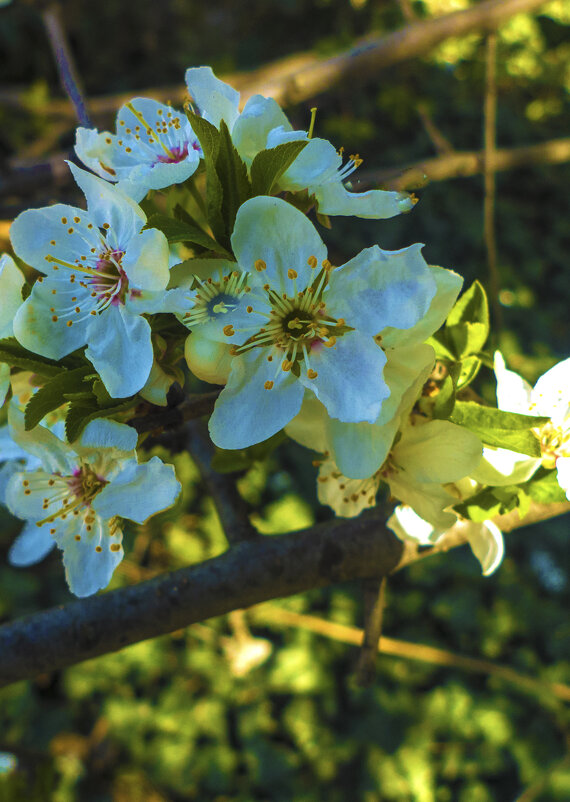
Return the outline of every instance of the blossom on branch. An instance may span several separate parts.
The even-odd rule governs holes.
[[[307,141],[307,145],[279,180],[279,190],[294,192],[308,190],[309,195],[314,196],[321,214],[352,216],[376,219],[389,218],[411,209],[415,203],[408,193],[373,190],[361,193],[350,192],[343,183],[363,161],[355,154],[343,165],[343,157],[328,140],[311,136],[307,131],[294,131],[288,119],[275,100],[258,95],[252,96],[239,113],[239,92],[217,78],[210,67],[199,67],[186,70],[186,83],[191,97],[202,116],[217,127],[224,121],[228,127],[235,147],[248,168],[259,152],[295,140]]]
[[[157,190],[184,182],[194,173],[199,164],[202,153],[195,135],[184,113],[178,112],[172,107],[147,98],[135,98],[120,108],[117,115],[116,134],[79,127],[76,133],[75,153],[84,164],[107,181],[118,182],[119,188],[138,202],[143,199],[149,189]]]
[[[232,362],[228,381],[218,400],[209,424],[213,442],[225,449],[241,449],[270,437],[298,414],[306,390],[320,400],[330,416],[346,422],[375,421],[390,391],[382,374],[387,356],[374,338],[386,326],[402,329],[412,327],[426,314],[436,290],[436,282],[417,245],[394,252],[385,252],[377,246],[366,249],[342,267],[334,268],[328,259],[325,245],[306,216],[281,199],[259,196],[248,201],[239,209],[231,242],[238,263],[228,280],[220,285],[218,298],[213,296],[213,283],[198,291],[191,313],[191,328],[200,330],[199,308],[204,304],[223,320],[222,334],[232,345]],[[231,312],[219,313],[225,288],[235,281],[235,292]]]
[[[121,518],[127,518],[142,524],[151,516],[171,506],[179,494],[180,486],[171,465],[165,465],[157,456],[139,465],[136,454],[137,434],[132,428],[108,419],[93,420],[86,427],[78,440],[71,444],[66,443],[45,427],[39,426],[29,432],[25,432],[22,413],[15,408],[10,408],[10,419],[13,441],[26,452],[40,461],[41,467],[33,470],[15,472],[9,479],[5,494],[5,503],[14,515],[27,521],[10,555],[11,563],[18,565],[31,565],[44,557],[53,542],[62,550],[67,582],[72,592],[79,597],[88,596],[107,586],[116,567],[123,558]]]
[[[76,181],[86,195],[88,211],[62,204],[26,211],[18,216],[10,228],[14,250],[22,259],[46,275],[37,280],[30,295],[17,311],[14,321],[14,334],[22,345],[35,353],[57,360],[87,344],[86,356],[93,364],[112,397],[127,397],[137,392],[147,383],[153,362],[150,324],[142,315],[162,310],[170,274],[168,242],[162,232],[155,229],[143,230],[147,218],[138,205],[118,189],[85,171],[70,165]]]

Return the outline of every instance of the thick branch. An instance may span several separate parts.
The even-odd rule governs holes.
[[[403,544],[372,514],[348,521],[339,519],[295,533],[240,543],[219,557],[148,581],[31,615],[0,627],[0,687],[42,673],[62,668],[195,623],[261,602],[344,581],[385,576],[427,555],[444,551],[466,542],[463,524],[458,524],[432,549],[421,551],[410,543]],[[532,505],[529,513],[521,522],[516,512],[497,520],[505,531],[570,511],[570,502],[550,505]]]
[[[217,558],[126,588],[113,591],[29,616],[0,628],[0,686],[74,664],[146,639],[171,632],[199,621],[268,600],[351,579],[389,573],[398,562],[403,546],[373,515],[347,522],[339,520],[288,535],[261,538],[258,542],[244,541]]]

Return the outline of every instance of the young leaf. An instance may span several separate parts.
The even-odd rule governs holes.
[[[69,442],[72,442],[78,438],[85,427],[90,421],[100,417],[107,417],[111,418],[116,414],[130,409],[136,403],[135,399],[131,398],[121,402],[111,407],[100,409],[94,395],[91,404],[83,400],[71,403],[68,410],[65,421],[65,433]]]
[[[455,397],[456,396],[457,382],[460,369],[460,365],[456,363],[451,363],[448,367],[448,372],[444,379],[436,397],[433,409],[433,417],[437,419],[448,419],[451,414],[456,402]]]
[[[253,160],[250,170],[253,195],[270,195],[281,177],[308,143],[308,140],[297,140],[287,142],[270,149],[264,150],[257,154]]]
[[[560,486],[557,479],[557,472],[554,470],[548,470],[541,467],[533,476],[530,480],[520,486],[531,499],[537,502],[546,504],[566,501],[567,497],[565,492]]]
[[[226,226],[222,214],[222,207],[224,192],[217,170],[217,163],[220,150],[221,136],[217,128],[203,118],[195,114],[187,108],[187,117],[200,143],[206,168],[206,196],[208,221],[216,239],[222,242],[227,247],[230,241],[226,235]]]
[[[548,418],[528,416],[479,405],[473,402],[461,402],[457,401],[450,417],[451,422],[461,425],[477,434],[486,445],[504,448],[533,457],[539,458],[541,455],[540,442],[531,429],[538,427],[547,422]]]
[[[233,144],[229,130],[223,119],[220,124],[220,145],[216,163],[216,171],[223,188],[222,214],[226,227],[226,231],[229,236],[233,230],[236,215],[240,206],[251,197],[252,191],[247,172],[247,168]]]
[[[91,366],[86,365],[74,370],[62,370],[35,393],[31,398],[26,406],[24,415],[25,429],[29,431],[39,424],[43,417],[69,400],[68,396],[76,393],[85,394],[85,378],[92,370]]]
[[[488,302],[485,290],[479,281],[475,280],[471,286],[464,292],[455,304],[448,316],[447,323],[449,327],[465,323],[478,323],[486,327],[488,334],[489,324],[489,311]]]
[[[185,242],[194,243],[214,252],[226,255],[227,251],[205,232],[190,218],[184,220],[161,214],[155,214],[149,218],[144,228],[155,228],[161,231],[166,237],[169,243]]]

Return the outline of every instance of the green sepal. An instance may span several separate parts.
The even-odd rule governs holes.
[[[479,354],[484,346],[489,334],[489,310],[487,297],[484,289],[480,282],[476,280],[460,297],[449,314],[444,327],[427,341],[435,347],[436,356],[460,361],[470,356]]]
[[[462,503],[454,506],[455,511],[463,517],[479,523],[499,515],[504,515],[517,508],[521,520],[528,513],[532,500],[524,485],[520,486],[513,485],[500,487],[487,487]]]
[[[482,363],[482,360],[477,356],[472,355],[467,357],[461,361],[459,373],[457,380],[457,391],[465,388],[474,380],[478,373]]]
[[[52,378],[32,396],[26,406],[24,414],[25,429],[29,431],[39,424],[45,415],[66,403],[73,395],[78,393],[87,398],[91,393],[85,390],[85,379],[93,369],[91,365],[86,365],[72,370],[62,370]]]
[[[257,154],[253,160],[250,170],[252,189],[252,195],[271,195],[283,174],[289,167],[308,143],[308,141],[294,140],[296,141],[287,142],[272,148],[264,150]]]
[[[432,413],[434,418],[439,419],[448,419],[452,413],[456,402],[456,397],[457,383],[460,372],[460,364],[452,362],[446,366],[448,372],[441,384],[439,391],[435,397],[435,399]]]
[[[450,417],[451,422],[463,426],[478,435],[485,445],[507,449],[536,458],[540,458],[541,450],[539,440],[531,430],[548,422],[548,418],[523,415],[480,405],[473,402],[463,402],[457,401]]]

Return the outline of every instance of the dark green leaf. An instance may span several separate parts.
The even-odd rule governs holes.
[[[206,196],[208,221],[216,239],[221,242],[225,247],[229,246],[226,226],[222,214],[222,207],[224,192],[217,170],[217,163],[220,150],[221,135],[217,128],[203,118],[195,114],[188,109],[186,113],[190,123],[200,143],[206,168]]]
[[[83,400],[71,403],[66,416],[65,425],[65,431],[68,441],[72,442],[78,438],[85,427],[90,421],[100,417],[106,417],[111,418],[116,414],[131,409],[136,402],[133,398],[123,400],[111,407],[105,408],[99,408],[94,395],[92,403],[87,403]]]
[[[79,392],[82,396],[85,392],[84,379],[93,368],[87,365],[70,371],[64,370],[51,379],[32,396],[25,408],[25,427],[27,431],[37,426],[44,416],[68,401],[68,396]],[[87,391],[87,396],[91,394]]]
[[[184,220],[161,214],[155,214],[150,217],[144,228],[155,228],[163,232],[169,243],[185,242],[194,243],[209,250],[226,255],[227,251],[190,219]]]
[[[485,290],[479,281],[475,280],[471,286],[460,297],[449,314],[447,320],[447,326],[450,327],[465,323],[478,323],[489,329],[489,311],[488,302]]]
[[[437,419],[448,419],[451,414],[456,402],[455,400],[457,383],[460,369],[460,365],[456,363],[452,363],[447,366],[448,373],[443,381],[436,397],[433,409],[433,417]]]
[[[302,142],[298,140],[284,143],[273,148],[262,151],[254,157],[251,167],[251,179],[253,195],[270,195],[281,177],[308,143],[307,139]]]
[[[534,457],[540,457],[541,453],[539,440],[531,430],[549,420],[544,418],[522,415],[484,406],[471,402],[456,402],[450,420],[456,424],[461,425],[477,434],[486,445],[504,448]]]
[[[251,197],[252,191],[247,172],[247,168],[233,144],[229,130],[226,124],[222,119],[220,126],[220,146],[216,162],[216,171],[223,188],[222,214],[226,227],[226,231],[229,236],[233,230],[236,215],[240,206]]]

